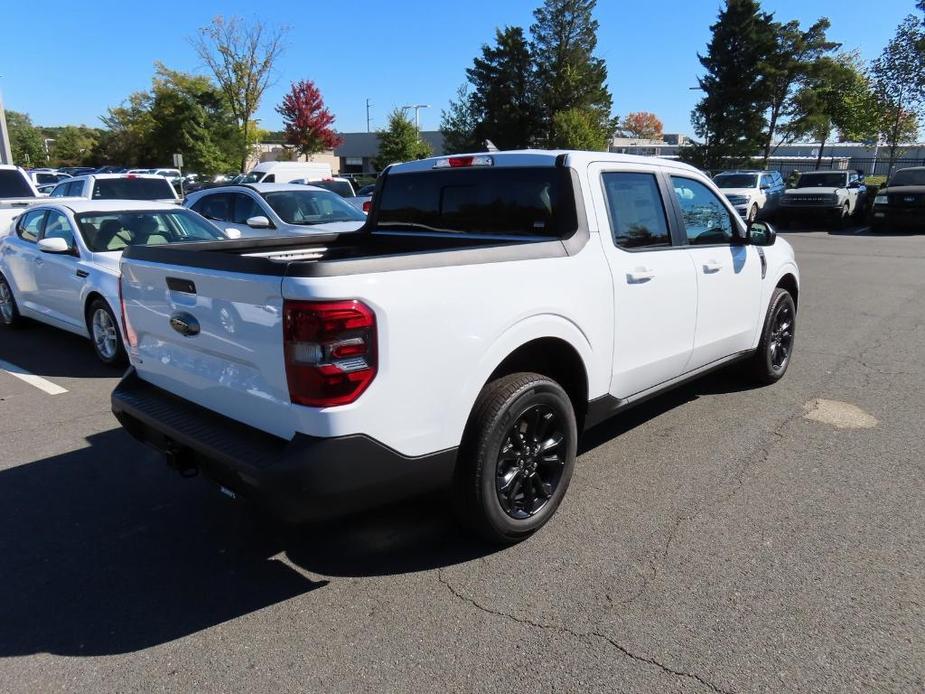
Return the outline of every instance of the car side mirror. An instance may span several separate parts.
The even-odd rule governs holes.
[[[227,238],[233,240],[241,238],[241,231],[236,228],[225,228],[224,232]]]
[[[760,189],[764,191],[769,190],[772,186],[768,183],[763,183],[760,185]]]
[[[70,254],[72,251],[72,247],[64,238],[58,237],[40,239],[37,245],[40,251],[53,254]]]
[[[270,227],[270,221],[267,217],[260,215],[246,219],[246,223],[249,227],[254,228],[261,229]]]
[[[852,189],[856,189],[860,187],[860,181],[854,180],[855,181],[851,181],[848,185],[848,188]]]
[[[776,233],[773,227],[766,222],[760,221],[752,222],[746,233],[746,239],[748,244],[758,246],[773,246],[776,240]]]

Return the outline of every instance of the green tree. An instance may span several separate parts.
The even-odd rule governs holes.
[[[739,165],[748,161],[764,145],[766,90],[763,61],[774,49],[775,42],[771,15],[761,11],[757,0],[727,0],[711,28],[712,36],[705,55],[697,55],[706,73],[697,81],[705,94],[692,113],[692,125],[702,142],[686,149],[685,157],[705,168],[713,169]]]
[[[152,134],[155,124],[151,111],[154,96],[149,92],[133,92],[121,105],[109,108],[101,120],[106,130],[99,140],[94,156],[97,163],[109,163],[135,167],[146,167],[159,165],[154,151]]]
[[[763,145],[763,159],[765,166],[775,147],[775,135],[781,135],[778,144],[793,140],[805,134],[799,126],[805,121],[799,109],[801,102],[797,97],[801,88],[814,79],[825,66],[823,59],[841,45],[826,39],[826,32],[830,26],[829,20],[823,17],[804,32],[797,21],[772,24],[773,40],[772,50],[765,56],[760,65],[766,94],[767,121]]]
[[[925,40],[921,19],[909,14],[899,26],[894,36],[871,66],[871,79],[881,114],[881,134],[888,148],[889,167],[895,162],[900,144],[913,130],[917,132],[925,101],[925,60],[922,53]]]
[[[553,130],[550,144],[551,148],[599,151],[606,150],[611,133],[609,129],[604,129],[601,124],[599,114],[589,109],[574,108],[557,112],[553,117]]]
[[[597,131],[606,132],[608,136],[617,128],[612,115],[612,96],[607,86],[607,68],[604,60],[594,55],[597,44],[598,23],[592,16],[597,0],[545,0],[544,5],[534,11],[535,22],[531,27],[531,49],[537,82],[536,103],[540,104],[541,131],[539,135],[540,142],[551,145],[556,137],[555,114],[577,109],[593,116]],[[575,115],[564,116],[566,121],[573,121]]]
[[[51,152],[51,159],[55,166],[70,166],[81,165],[89,161],[97,142],[97,134],[94,130],[84,126],[65,126],[58,131]]]
[[[451,154],[479,151],[485,149],[484,144],[478,138],[476,134],[476,127],[478,123],[478,116],[472,102],[467,83],[458,87],[456,99],[450,101],[448,108],[442,111],[440,128],[444,141],[444,151]]]
[[[271,27],[259,20],[246,21],[238,17],[225,18],[218,15],[208,26],[201,28],[191,42],[198,55],[210,70],[225,96],[229,108],[241,131],[239,157],[241,169],[245,170],[251,152],[250,147],[253,119],[265,91],[271,82],[274,65],[284,49],[285,27]]]
[[[477,117],[474,134],[478,141],[490,140],[501,150],[526,148],[535,141],[541,127],[541,122],[535,99],[533,62],[528,44],[521,27],[507,27],[496,31],[494,46],[482,45],[482,57],[476,57],[471,68],[465,71],[473,89],[470,104]]]
[[[393,163],[415,160],[425,158],[431,154],[430,146],[421,138],[420,133],[413,122],[407,117],[401,109],[395,109],[389,115],[387,129],[379,132],[379,146],[377,162],[378,169],[382,169]]]
[[[46,153],[42,134],[39,129],[35,127],[27,114],[7,110],[5,113],[6,117],[13,164],[28,167],[42,165],[46,162]]]

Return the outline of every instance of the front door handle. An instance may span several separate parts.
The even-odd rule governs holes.
[[[79,268],[76,272],[76,276],[79,278],[85,278],[89,276],[89,272],[86,271]]]
[[[714,260],[711,260],[703,264],[703,269],[704,273],[710,274],[718,272],[723,268],[722,264]]]
[[[44,261],[41,257],[37,256],[35,257],[34,258],[34,264],[38,265],[42,265]]]
[[[648,268],[641,267],[625,274],[629,283],[642,283],[651,280],[655,277],[655,272]]]

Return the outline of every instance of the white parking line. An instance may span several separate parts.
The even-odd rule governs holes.
[[[59,386],[46,379],[31,373],[22,368],[8,362],[0,360],[0,372],[5,372],[37,388],[50,395],[56,395],[68,392],[65,388]]]

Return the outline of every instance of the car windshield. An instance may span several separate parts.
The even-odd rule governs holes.
[[[715,184],[720,188],[732,189],[741,188],[755,188],[757,177],[755,174],[719,174],[714,179]]]
[[[106,199],[150,200],[169,199],[176,197],[173,188],[165,178],[137,178],[123,177],[125,178],[96,179],[93,189],[92,198],[96,200]]]
[[[342,181],[324,180],[322,181],[307,181],[307,184],[313,186],[323,188],[333,192],[345,198],[350,197],[355,197],[353,189],[351,185],[348,181]]]
[[[464,168],[391,174],[384,181],[377,218],[379,228],[425,229],[429,231],[502,235],[563,237],[573,233],[577,225],[574,199],[566,170],[553,167],[512,167],[498,169]]]
[[[34,193],[23,175],[17,170],[0,170],[0,198],[11,198],[34,197]]]
[[[120,251],[129,246],[138,245],[151,245],[198,241],[212,241],[226,238],[221,231],[193,212],[178,208],[177,210],[93,212],[77,214],[76,218],[80,232],[89,250],[93,252]]]
[[[846,174],[842,173],[827,173],[829,172],[817,173],[805,173],[800,176],[798,183],[798,188],[819,187],[832,187],[834,188],[846,186],[847,182]]]
[[[256,171],[251,171],[242,177],[239,181],[235,181],[236,183],[239,182],[243,184],[256,183],[260,182],[264,176],[265,176],[266,172]]]
[[[909,169],[897,171],[889,181],[888,186],[921,186],[925,185],[925,169]]]
[[[287,190],[263,193],[263,197],[279,217],[287,224],[300,225],[311,225],[338,222],[365,221],[366,215],[344,201],[341,197],[328,191],[306,190]]]

